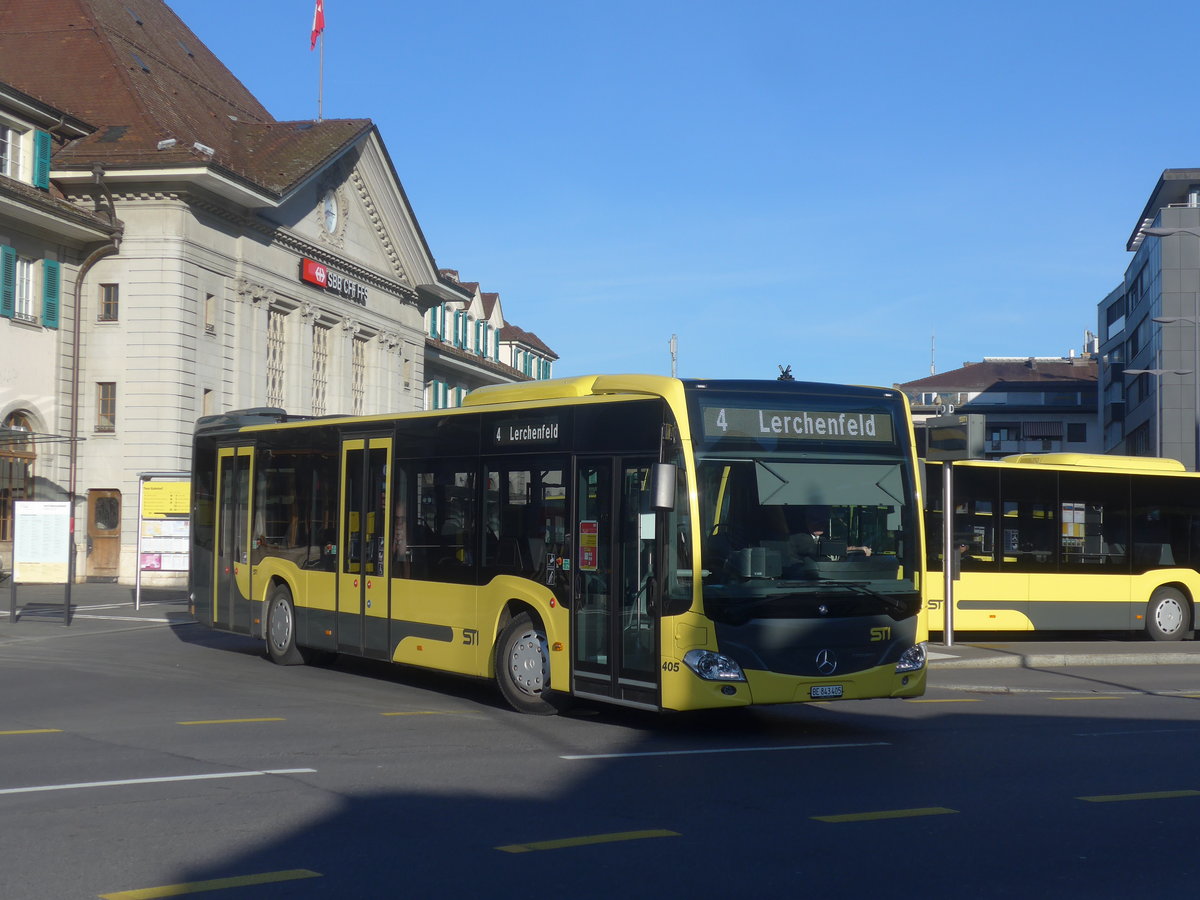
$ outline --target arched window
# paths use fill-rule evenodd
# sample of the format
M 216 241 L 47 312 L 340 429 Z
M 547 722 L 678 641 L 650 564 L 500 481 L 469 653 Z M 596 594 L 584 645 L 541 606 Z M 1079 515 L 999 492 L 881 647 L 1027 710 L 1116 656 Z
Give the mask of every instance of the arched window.
M 0 433 L 0 541 L 7 542 L 13 540 L 13 501 L 33 499 L 33 484 L 36 455 L 31 422 L 27 413 L 16 411 L 5 417 Z

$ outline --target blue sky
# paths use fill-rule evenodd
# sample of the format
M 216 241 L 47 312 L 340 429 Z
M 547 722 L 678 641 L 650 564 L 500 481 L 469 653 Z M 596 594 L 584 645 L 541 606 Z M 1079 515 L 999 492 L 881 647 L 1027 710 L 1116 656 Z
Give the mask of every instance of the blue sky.
M 678 335 L 680 376 L 775 378 L 782 363 L 802 379 L 892 385 L 991 356 L 1066 355 L 1096 329 L 1096 303 L 1118 283 L 1130 258 L 1124 245 L 1163 168 L 1200 167 L 1200 119 L 1187 101 L 1196 78 L 1188 41 L 1195 7 L 1171 0 L 1142 8 L 1123 2 L 808 2 L 677 0 L 589 3 L 542 0 L 326 0 L 324 117 L 370 117 L 378 126 L 437 262 L 500 294 L 508 320 L 540 336 L 560 357 L 554 373 L 670 372 L 669 338 Z M 319 55 L 308 48 L 314 0 L 167 0 L 172 7 L 279 120 L 316 118 Z

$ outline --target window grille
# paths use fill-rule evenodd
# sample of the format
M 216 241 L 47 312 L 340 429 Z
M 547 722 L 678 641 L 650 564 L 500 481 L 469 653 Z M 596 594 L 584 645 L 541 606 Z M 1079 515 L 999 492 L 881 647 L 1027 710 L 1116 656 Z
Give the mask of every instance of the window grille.
M 328 342 L 330 329 L 326 326 L 314 323 L 313 332 L 312 359 L 312 391 L 311 406 L 313 415 L 325 415 L 327 411 L 328 369 Z
M 351 388 L 352 410 L 354 415 L 362 415 L 364 411 L 366 372 L 366 341 L 356 337 L 352 343 L 352 373 Z
M 267 340 L 266 405 L 274 407 L 284 408 L 284 388 L 286 347 L 285 338 L 286 315 L 282 312 L 277 310 L 268 310 Z

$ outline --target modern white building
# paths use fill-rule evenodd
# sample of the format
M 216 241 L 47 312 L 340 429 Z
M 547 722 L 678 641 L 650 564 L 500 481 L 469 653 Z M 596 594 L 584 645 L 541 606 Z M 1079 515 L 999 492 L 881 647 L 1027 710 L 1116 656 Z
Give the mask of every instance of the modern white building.
M 533 377 L 494 358 L 466 360 L 427 340 L 430 311 L 478 308 L 493 337 L 504 328 L 497 302 L 484 316 L 481 295 L 438 268 L 376 126 L 368 119 L 278 122 L 161 0 L 15 0 L 0 6 L 0 229 L 5 291 L 0 337 L 0 417 L 12 430 L 0 448 L 0 503 L 23 497 L 73 496 L 76 501 L 76 578 L 133 580 L 136 572 L 137 494 L 141 473 L 189 470 L 191 435 L 196 417 L 238 408 L 271 406 L 306 415 L 416 410 L 444 405 L 451 370 L 470 373 L 453 383 L 468 386 Z M 143 583 L 180 583 L 180 572 L 143 576 Z M 11 538 L 0 518 L 0 555 L 11 551 Z

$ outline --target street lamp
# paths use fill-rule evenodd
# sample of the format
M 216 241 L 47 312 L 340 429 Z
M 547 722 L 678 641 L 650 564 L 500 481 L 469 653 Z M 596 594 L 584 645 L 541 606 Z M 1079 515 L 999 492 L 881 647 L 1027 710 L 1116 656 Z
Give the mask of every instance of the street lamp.
M 1161 445 L 1162 441 L 1162 414 L 1161 381 L 1162 376 L 1166 374 L 1172 374 L 1180 376 L 1193 374 L 1191 370 L 1164 369 L 1157 368 L 1153 369 L 1125 369 L 1123 375 L 1151 375 L 1156 377 L 1155 397 L 1156 401 L 1155 417 L 1156 421 L 1155 440 L 1155 457 L 1162 457 Z
M 1194 446 L 1193 470 L 1200 473 L 1200 292 L 1193 292 L 1194 302 L 1194 314 L 1190 316 L 1167 316 L 1153 317 L 1153 321 L 1164 325 L 1181 324 L 1192 324 L 1194 337 L 1193 358 L 1194 388 L 1193 392 L 1194 406 L 1194 426 L 1193 430 Z M 1178 226 L 1180 227 L 1150 227 L 1143 230 L 1145 234 L 1161 238 L 1177 234 L 1188 234 L 1200 240 L 1200 228 Z

